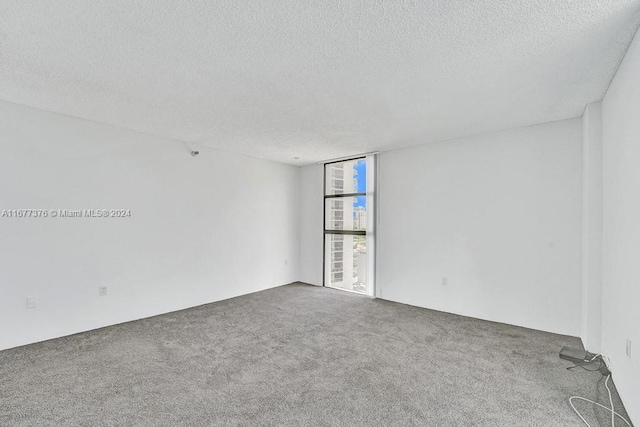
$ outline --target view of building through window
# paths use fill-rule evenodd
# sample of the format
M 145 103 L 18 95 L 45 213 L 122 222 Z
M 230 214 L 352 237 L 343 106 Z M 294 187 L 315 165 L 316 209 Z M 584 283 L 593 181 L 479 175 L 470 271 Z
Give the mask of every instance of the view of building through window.
M 325 165 L 325 285 L 366 294 L 367 251 L 366 244 L 367 213 L 366 198 L 366 160 L 362 158 Z

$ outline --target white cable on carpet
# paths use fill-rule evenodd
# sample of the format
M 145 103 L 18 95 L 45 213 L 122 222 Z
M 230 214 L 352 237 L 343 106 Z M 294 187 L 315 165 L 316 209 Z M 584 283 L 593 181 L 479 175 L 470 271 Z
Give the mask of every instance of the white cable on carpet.
M 623 420 L 629 427 L 631 426 L 630 422 L 623 417 L 623 416 L 616 412 L 613 403 L 611 392 L 608 386 L 608 382 L 612 375 L 608 375 L 605 382 L 605 386 L 607 390 L 609 395 L 609 399 L 611 407 L 609 408 L 601 404 L 591 400 L 585 398 L 580 396 L 573 396 L 569 398 L 570 405 L 574 411 L 580 418 L 588 427 L 592 427 L 585 419 L 576 408 L 573 403 L 573 399 L 577 399 L 585 401 L 594 404 L 611 412 L 611 426 L 615 427 L 615 416 L 617 416 Z
M 608 382 L 611 377 L 610 373 L 605 381 L 605 387 L 607 390 L 610 404 L 611 408 L 611 427 L 615 427 L 615 414 L 611 391 L 608 386 Z

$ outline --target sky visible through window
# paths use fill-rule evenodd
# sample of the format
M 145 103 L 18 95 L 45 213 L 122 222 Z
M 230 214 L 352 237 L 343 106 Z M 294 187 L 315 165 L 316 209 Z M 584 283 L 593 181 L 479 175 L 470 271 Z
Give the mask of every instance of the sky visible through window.
M 366 192 L 366 160 L 362 159 L 355 164 L 354 168 L 357 172 L 357 187 L 356 192 Z M 360 196 L 355 198 L 354 207 L 365 206 L 366 208 L 366 197 Z

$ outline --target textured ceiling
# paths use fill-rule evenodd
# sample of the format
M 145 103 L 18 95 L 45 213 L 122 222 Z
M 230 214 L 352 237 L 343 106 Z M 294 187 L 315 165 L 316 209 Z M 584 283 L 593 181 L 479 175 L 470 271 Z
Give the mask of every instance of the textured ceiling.
M 587 102 L 601 99 L 640 21 L 640 0 L 423 0 L 391 1 L 374 0 L 280 1 L 197 0 L 181 1 L 157 0 L 0 0 L 0 99 L 271 160 L 302 164 L 333 157 L 420 144 L 489 131 L 580 116 Z

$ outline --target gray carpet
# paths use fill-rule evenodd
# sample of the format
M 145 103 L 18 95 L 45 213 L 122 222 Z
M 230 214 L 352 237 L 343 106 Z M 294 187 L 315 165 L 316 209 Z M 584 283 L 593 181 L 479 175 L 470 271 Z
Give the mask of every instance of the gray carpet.
M 448 314 L 303 284 L 294 284 L 204 306 L 0 352 L 0 426 L 283 426 L 583 426 L 566 401 L 573 393 L 608 403 L 600 374 L 577 369 L 569 372 L 557 354 L 562 345 L 580 346 L 579 339 Z M 594 412 L 587 403 L 582 405 L 589 420 L 608 426 L 606 411 Z

